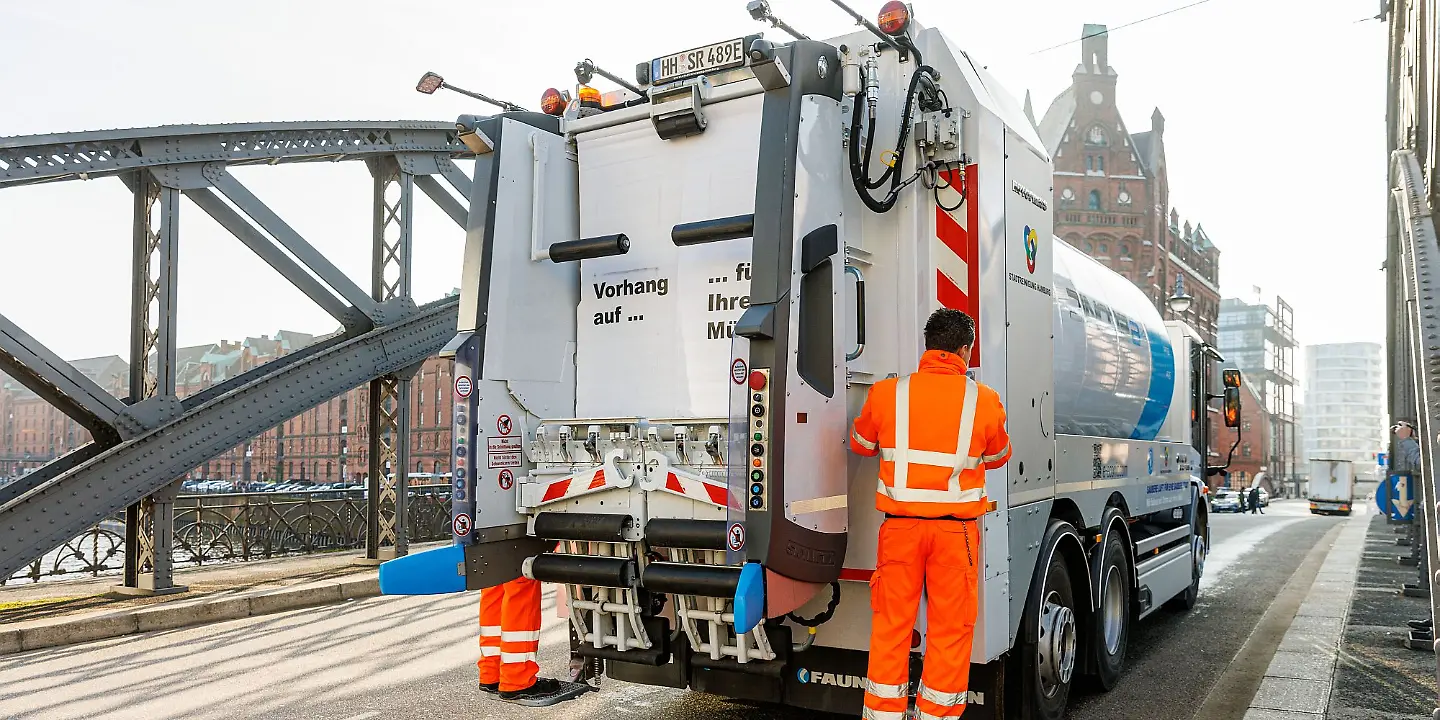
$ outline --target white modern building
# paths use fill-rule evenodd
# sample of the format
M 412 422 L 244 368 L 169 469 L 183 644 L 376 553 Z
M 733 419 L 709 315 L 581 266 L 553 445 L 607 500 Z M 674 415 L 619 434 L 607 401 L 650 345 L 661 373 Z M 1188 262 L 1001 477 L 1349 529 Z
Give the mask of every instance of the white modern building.
M 1377 454 L 1385 450 L 1387 428 L 1384 357 L 1382 344 L 1356 342 L 1305 346 L 1305 409 L 1304 438 L 1305 454 L 1311 458 L 1351 460 L 1354 464 L 1357 479 L 1378 480 Z

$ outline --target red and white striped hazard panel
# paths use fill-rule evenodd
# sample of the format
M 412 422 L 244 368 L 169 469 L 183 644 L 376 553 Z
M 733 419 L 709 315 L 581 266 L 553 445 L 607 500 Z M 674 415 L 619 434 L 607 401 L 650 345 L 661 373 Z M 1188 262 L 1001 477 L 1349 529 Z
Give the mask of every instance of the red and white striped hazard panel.
M 613 465 L 607 465 L 589 469 L 551 481 L 545 488 L 540 500 L 541 505 L 568 499 L 615 487 L 621 487 L 621 480 Z
M 664 482 L 651 485 L 658 490 L 723 507 L 728 507 L 729 490 L 725 483 L 717 481 L 670 467 L 661 467 L 660 471 L 664 473 Z
M 981 337 L 978 239 L 977 166 L 972 164 L 962 170 L 956 169 L 940 174 L 949 187 L 938 191 L 939 202 L 935 209 L 935 235 L 931 243 L 931 252 L 936 268 L 934 302 L 931 309 L 947 308 L 959 310 L 971 316 L 976 322 L 977 339 Z M 971 368 L 980 365 L 980 343 L 976 342 L 971 359 Z M 962 187 L 965 193 L 963 206 L 952 212 L 945 211 L 945 207 L 955 207 L 962 202 Z

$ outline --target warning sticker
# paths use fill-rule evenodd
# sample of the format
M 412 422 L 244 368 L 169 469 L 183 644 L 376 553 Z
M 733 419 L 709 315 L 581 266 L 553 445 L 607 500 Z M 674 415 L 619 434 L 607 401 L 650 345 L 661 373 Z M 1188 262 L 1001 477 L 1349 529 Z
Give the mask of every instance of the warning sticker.
M 521 439 L 517 436 L 509 436 L 505 437 L 487 437 L 487 452 L 492 453 L 517 453 L 522 451 Z
M 522 463 L 522 454 L 518 452 L 487 453 L 488 468 L 492 469 L 503 468 L 513 468 L 520 467 Z
M 455 535 L 463 537 L 468 536 L 471 530 L 471 517 L 467 514 L 459 514 L 453 519 L 452 528 Z
M 735 384 L 740 385 L 744 383 L 748 375 L 748 370 L 744 360 L 738 358 L 733 361 L 731 370 L 732 374 L 732 380 Z
M 507 415 L 500 415 L 497 419 L 497 430 L 499 435 L 504 436 L 512 435 L 513 430 L 513 423 L 511 417 Z
M 502 469 L 498 476 L 498 483 L 501 488 L 505 490 L 509 490 L 513 487 L 514 477 L 512 471 L 508 469 Z
M 472 394 L 473 386 L 471 378 L 465 375 L 460 375 L 455 378 L 455 392 L 458 397 L 463 398 L 467 398 Z
M 739 551 L 744 548 L 746 535 L 744 526 L 738 523 L 734 523 L 730 525 L 727 535 L 727 543 L 730 550 L 735 551 Z

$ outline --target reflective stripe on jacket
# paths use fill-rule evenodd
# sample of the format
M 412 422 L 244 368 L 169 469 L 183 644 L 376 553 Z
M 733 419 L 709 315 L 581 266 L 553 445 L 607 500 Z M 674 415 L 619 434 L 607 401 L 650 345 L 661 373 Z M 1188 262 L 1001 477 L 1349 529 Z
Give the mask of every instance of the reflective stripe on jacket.
M 860 455 L 881 457 L 876 507 L 884 513 L 919 517 L 978 517 L 986 512 L 988 503 L 984 487 L 984 470 L 1004 466 L 1011 454 L 1003 407 L 995 390 L 967 378 L 965 362 L 953 353 L 931 350 L 923 355 L 917 372 L 904 378 L 883 380 L 872 386 L 860 416 L 856 420 L 850 438 L 851 449 Z

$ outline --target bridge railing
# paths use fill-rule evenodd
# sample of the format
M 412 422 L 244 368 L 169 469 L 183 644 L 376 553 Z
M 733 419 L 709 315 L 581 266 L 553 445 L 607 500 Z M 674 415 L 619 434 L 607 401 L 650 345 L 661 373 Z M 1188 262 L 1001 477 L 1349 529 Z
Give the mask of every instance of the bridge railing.
M 278 492 L 250 492 L 180 495 L 175 504 L 173 561 L 176 567 L 191 567 L 302 554 L 361 549 L 367 544 L 367 489 L 330 489 L 326 488 Z M 117 516 L 104 520 L 0 583 L 35 582 L 81 576 L 99 576 L 123 571 L 125 543 L 123 518 Z M 450 488 L 449 484 L 408 486 L 405 523 L 408 536 L 416 542 L 447 540 L 450 536 Z

